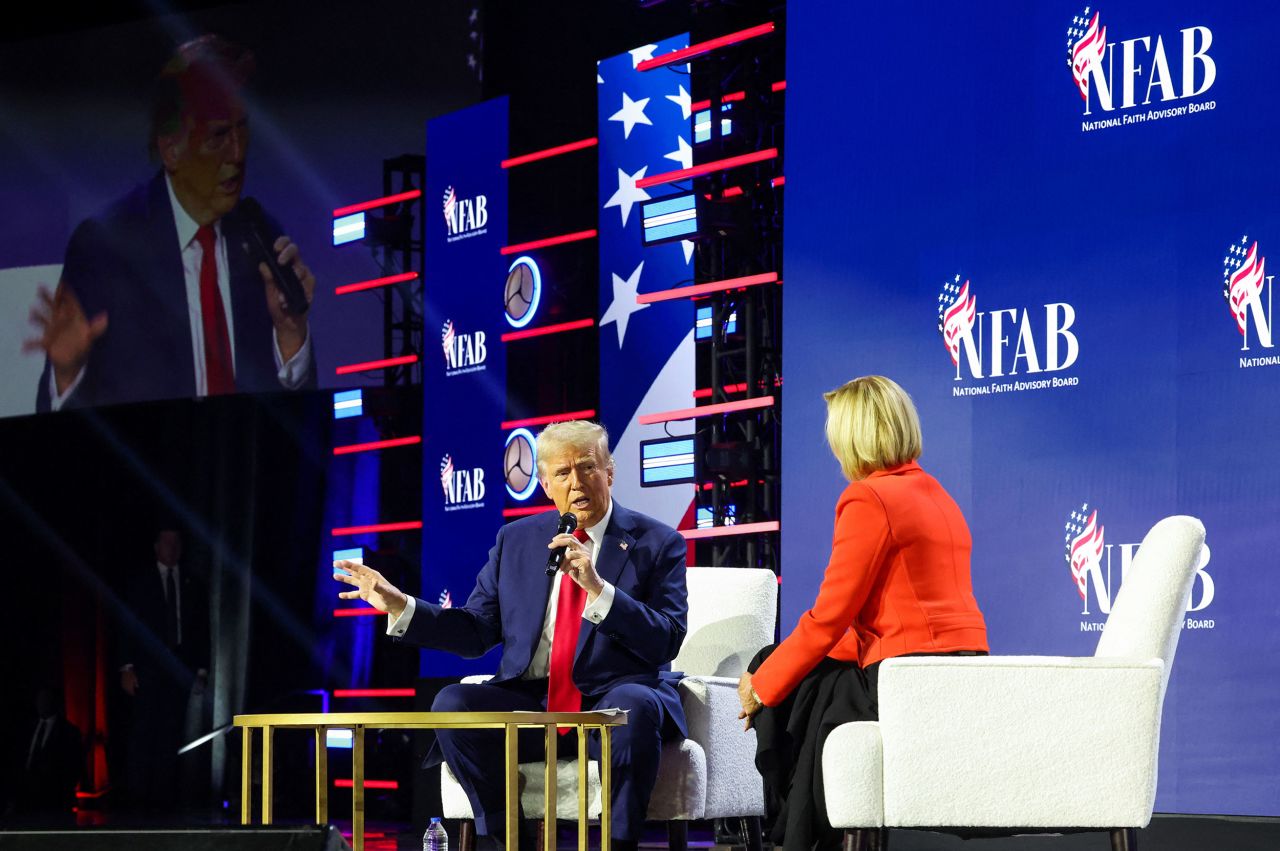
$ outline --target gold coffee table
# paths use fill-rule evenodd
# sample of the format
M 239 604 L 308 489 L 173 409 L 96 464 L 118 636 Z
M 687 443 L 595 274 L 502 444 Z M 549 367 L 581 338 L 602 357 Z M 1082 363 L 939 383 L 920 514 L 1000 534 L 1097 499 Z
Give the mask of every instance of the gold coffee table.
M 327 730 L 350 729 L 353 733 L 353 788 L 352 823 L 354 851 L 364 850 L 364 751 L 366 730 L 399 728 L 420 729 L 505 729 L 506 825 L 507 849 L 517 851 L 519 830 L 518 749 L 519 728 L 544 728 L 546 754 L 544 851 L 555 851 L 557 727 L 575 727 L 578 735 L 578 791 L 579 851 L 587 851 L 588 777 L 587 732 L 594 728 L 601 732 L 601 851 L 610 851 L 611 729 L 627 723 L 624 712 L 597 712 L 404 712 L 261 714 L 234 716 L 233 724 L 242 728 L 241 824 L 252 824 L 252 773 L 254 728 L 262 729 L 262 777 L 261 824 L 271 824 L 273 816 L 272 768 L 274 732 L 281 728 L 314 730 L 316 763 L 315 786 L 316 823 L 328 824 Z

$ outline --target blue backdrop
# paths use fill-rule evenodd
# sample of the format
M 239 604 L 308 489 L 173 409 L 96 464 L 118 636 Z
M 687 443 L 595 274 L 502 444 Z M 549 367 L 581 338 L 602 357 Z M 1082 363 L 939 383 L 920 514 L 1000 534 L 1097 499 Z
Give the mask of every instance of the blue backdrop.
M 424 205 L 426 224 L 424 284 L 423 443 L 423 565 L 420 597 L 443 605 L 464 604 L 502 523 L 504 488 L 502 421 L 506 402 L 506 361 L 500 336 L 506 328 L 503 299 L 508 264 L 500 252 L 507 239 L 507 176 L 500 163 L 508 154 L 508 102 L 504 96 L 434 119 L 427 124 L 427 160 Z M 450 676 L 494 671 L 497 651 L 481 660 L 465 660 L 445 652 L 423 651 L 420 668 L 423 676 Z
M 814 598 L 829 551 L 834 502 L 844 484 L 823 440 L 823 392 L 861 373 L 887 373 L 914 395 L 926 431 L 923 463 L 958 500 L 974 532 L 974 581 L 995 653 L 1090 654 L 1136 545 L 1159 518 L 1180 512 L 1202 518 L 1211 552 L 1197 579 L 1166 702 L 1157 810 L 1280 815 L 1280 582 L 1276 577 L 1280 499 L 1280 359 L 1270 337 L 1272 297 L 1263 257 L 1280 248 L 1280 167 L 1272 150 L 1280 114 L 1280 60 L 1267 41 L 1280 19 L 1277 9 L 1228 10 L 1208 2 L 1131 2 L 1101 9 L 1061 2 L 1023 6 L 933 3 L 794 5 L 788 21 L 785 436 L 783 629 L 789 629 Z

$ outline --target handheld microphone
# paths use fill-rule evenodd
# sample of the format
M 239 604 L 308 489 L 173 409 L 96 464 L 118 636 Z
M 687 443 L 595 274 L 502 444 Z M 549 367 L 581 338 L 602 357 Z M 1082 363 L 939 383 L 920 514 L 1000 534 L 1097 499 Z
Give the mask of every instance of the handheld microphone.
M 309 305 L 304 288 L 291 265 L 282 266 L 278 262 L 273 246 L 278 235 L 271 236 L 265 215 L 259 203 L 252 196 L 240 199 L 238 208 L 243 214 L 245 225 L 245 240 L 242 244 L 242 248 L 252 261 L 265 263 L 284 297 L 286 313 L 301 315 L 307 312 Z
M 551 577 L 557 573 L 566 553 L 566 547 L 560 547 L 553 550 L 547 559 L 546 576 Z M 573 533 L 577 527 L 577 517 L 569 511 L 561 515 L 557 528 L 556 535 Z

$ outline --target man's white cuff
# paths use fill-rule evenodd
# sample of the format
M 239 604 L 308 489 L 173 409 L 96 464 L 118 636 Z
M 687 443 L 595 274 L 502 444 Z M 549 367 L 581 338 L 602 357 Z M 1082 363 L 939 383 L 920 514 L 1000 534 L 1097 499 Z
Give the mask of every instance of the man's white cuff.
M 400 637 L 404 635 L 416 610 L 416 598 L 411 595 L 407 595 L 407 605 L 397 618 L 390 619 L 387 627 L 386 634 L 390 636 Z
M 594 601 L 585 607 L 583 614 L 583 618 L 595 624 L 601 623 L 609 614 L 615 595 L 615 587 L 607 582 L 603 582 L 603 589 Z
M 285 389 L 296 390 L 304 384 L 308 376 L 310 363 L 311 346 L 310 335 L 308 326 L 306 338 L 298 351 L 289 361 L 285 362 L 280 350 L 277 333 L 273 327 L 273 351 L 278 380 Z

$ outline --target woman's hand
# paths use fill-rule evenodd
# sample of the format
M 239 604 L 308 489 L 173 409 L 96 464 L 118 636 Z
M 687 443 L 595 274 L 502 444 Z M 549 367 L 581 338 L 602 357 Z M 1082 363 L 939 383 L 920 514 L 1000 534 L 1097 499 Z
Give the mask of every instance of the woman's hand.
M 738 686 L 738 694 L 742 708 L 738 718 L 744 720 L 744 731 L 751 729 L 754 716 L 765 706 L 758 699 L 752 687 L 752 673 L 744 672 L 741 677 Z

